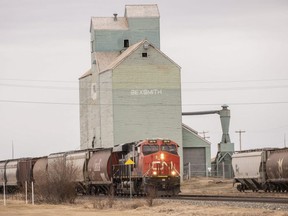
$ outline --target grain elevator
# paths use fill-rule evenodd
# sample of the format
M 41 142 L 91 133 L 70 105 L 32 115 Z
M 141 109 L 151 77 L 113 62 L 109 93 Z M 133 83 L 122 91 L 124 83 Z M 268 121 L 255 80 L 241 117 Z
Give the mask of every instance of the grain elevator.
M 179 144 L 179 154 L 181 158 L 181 166 L 183 170 L 183 142 L 190 144 L 191 139 L 187 141 L 187 135 L 184 142 L 182 134 L 183 130 L 191 134 L 190 130 L 182 126 L 181 87 L 181 67 L 160 50 L 160 18 L 158 6 L 153 4 L 146 5 L 126 5 L 123 17 L 113 14 L 108 17 L 92 17 L 90 25 L 91 42 L 91 68 L 79 78 L 80 98 L 80 127 L 81 149 L 92 148 L 111 147 L 123 143 L 150 138 L 170 138 Z M 205 148 L 211 149 L 205 143 Z M 205 164 L 204 170 L 209 165 Z

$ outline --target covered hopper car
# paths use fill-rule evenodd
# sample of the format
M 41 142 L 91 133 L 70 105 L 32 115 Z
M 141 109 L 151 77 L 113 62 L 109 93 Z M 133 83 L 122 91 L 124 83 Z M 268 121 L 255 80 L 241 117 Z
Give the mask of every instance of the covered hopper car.
M 166 139 L 145 139 L 147 140 L 121 144 L 114 147 L 108 148 L 90 149 L 57 153 L 53 153 L 46 157 L 38 158 L 17 159 L 13 160 L 0 161 L 0 190 L 3 190 L 3 183 L 12 191 L 23 186 L 23 182 L 40 181 L 43 176 L 43 172 L 49 175 L 59 171 L 55 165 L 60 162 L 67 166 L 72 165 L 75 170 L 73 180 L 77 184 L 76 191 L 85 194 L 106 194 L 113 189 L 114 193 L 118 195 L 132 194 L 137 195 L 146 195 L 151 189 L 159 195 L 177 195 L 180 191 L 180 158 L 178 154 L 178 145 L 174 141 Z
M 234 184 L 236 184 L 239 191 L 243 191 L 248 190 L 257 191 L 262 190 L 266 192 L 272 192 L 270 191 L 281 192 L 288 191 L 288 148 L 281 149 L 260 149 L 237 152 L 232 156 L 232 164 L 235 177 L 234 178 Z
M 25 182 L 29 183 L 34 180 L 33 179 L 33 168 L 35 164 L 41 158 L 22 158 L 18 159 L 14 159 L 2 161 L 0 161 L 0 191 L 3 191 L 3 184 L 5 184 L 8 192 L 13 192 L 18 190 L 24 187 L 25 183 Z

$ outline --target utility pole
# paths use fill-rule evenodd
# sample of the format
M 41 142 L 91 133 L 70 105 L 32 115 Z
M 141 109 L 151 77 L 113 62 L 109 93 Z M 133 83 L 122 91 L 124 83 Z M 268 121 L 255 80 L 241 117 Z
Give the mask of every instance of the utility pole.
M 12 139 L 12 159 L 14 159 L 14 144 Z
M 236 131 L 234 132 L 239 133 L 239 138 L 240 148 L 240 152 L 242 150 L 241 137 L 242 133 L 245 133 L 247 131 L 238 130 L 240 131 Z
M 209 131 L 202 131 L 204 132 L 199 132 L 199 134 L 203 134 L 203 137 L 206 141 L 206 138 L 210 138 L 211 137 L 206 137 L 206 133 L 209 133 Z

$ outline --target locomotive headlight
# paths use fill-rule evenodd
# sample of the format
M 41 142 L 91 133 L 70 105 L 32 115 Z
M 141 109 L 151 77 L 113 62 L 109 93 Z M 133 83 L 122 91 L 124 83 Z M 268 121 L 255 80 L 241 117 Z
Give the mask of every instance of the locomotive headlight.
M 157 171 L 153 171 L 153 175 L 157 175 Z
M 161 153 L 160 155 L 160 159 L 163 160 L 165 159 L 165 157 L 164 153 Z
M 170 173 L 174 176 L 176 175 L 176 172 L 174 170 Z

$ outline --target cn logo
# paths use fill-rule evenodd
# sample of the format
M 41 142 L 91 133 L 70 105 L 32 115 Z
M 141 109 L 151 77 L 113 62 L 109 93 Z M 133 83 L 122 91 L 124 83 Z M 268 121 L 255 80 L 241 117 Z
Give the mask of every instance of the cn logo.
M 165 162 L 161 161 L 153 161 L 152 164 L 152 170 L 164 170 L 165 165 L 167 167 L 168 166 L 166 162 L 164 161 Z

